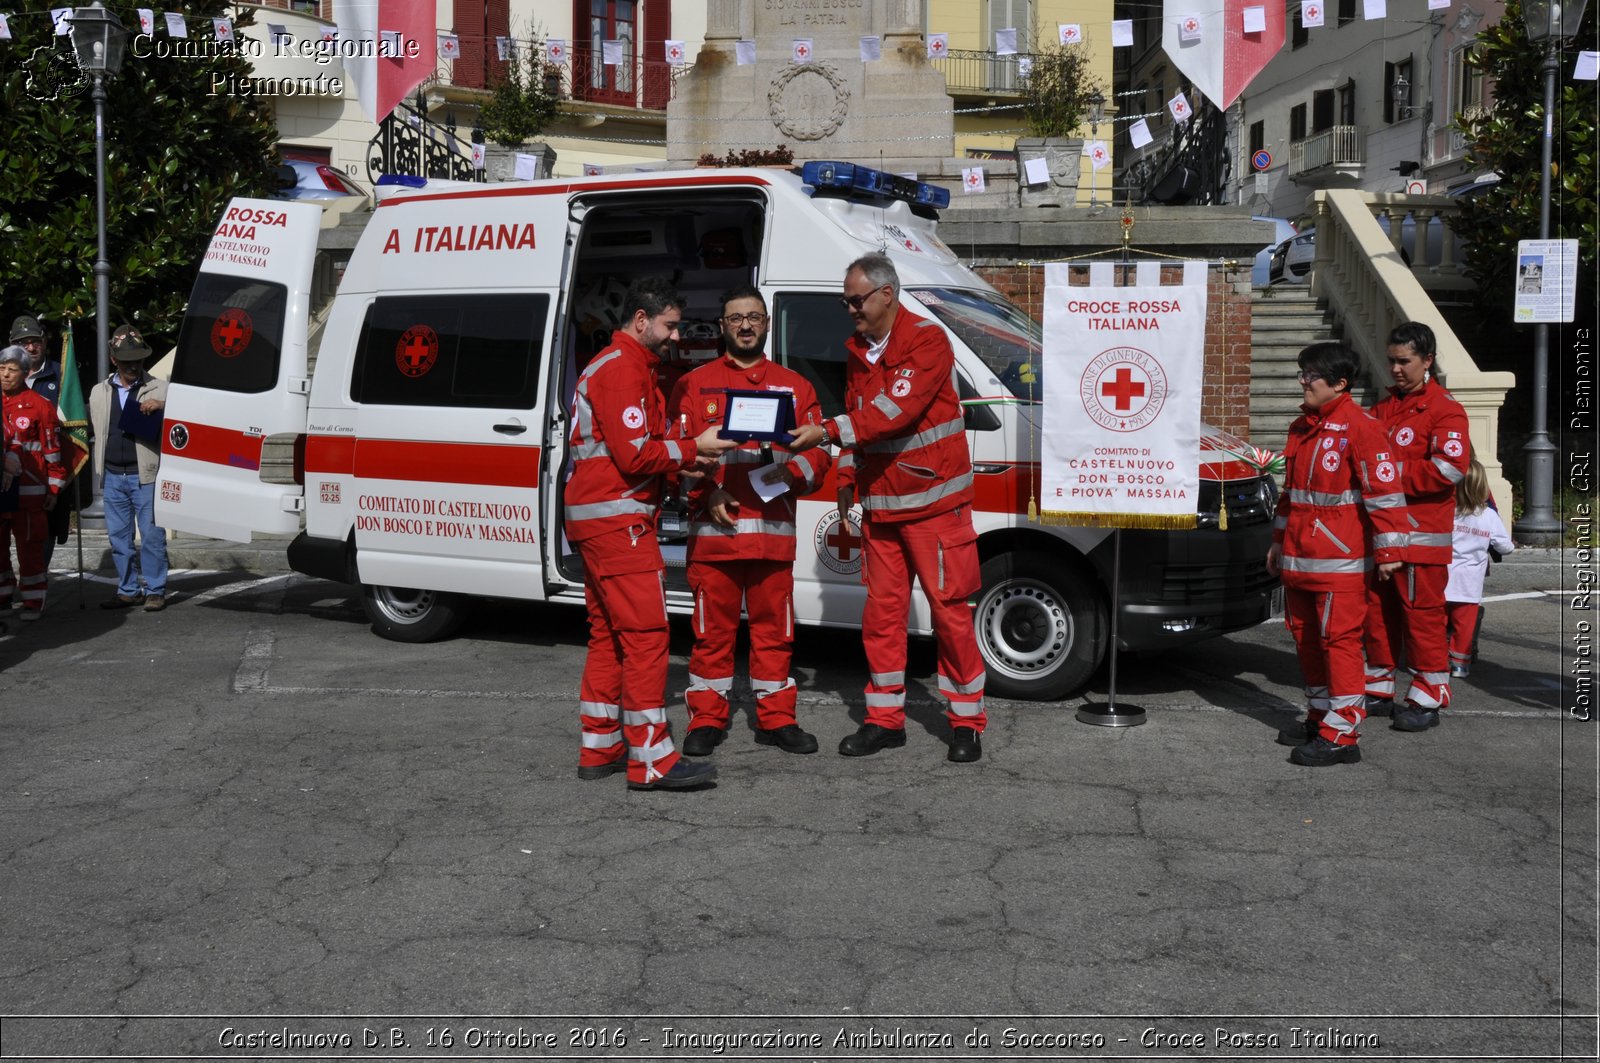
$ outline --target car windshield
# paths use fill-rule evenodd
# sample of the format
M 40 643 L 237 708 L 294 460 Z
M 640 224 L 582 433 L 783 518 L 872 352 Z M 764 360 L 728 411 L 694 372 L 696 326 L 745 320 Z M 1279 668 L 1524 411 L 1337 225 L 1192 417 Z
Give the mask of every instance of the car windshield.
M 1017 398 L 1034 401 L 1042 400 L 1042 331 L 1040 326 L 1019 309 L 994 292 L 936 287 L 909 288 L 909 292 L 969 347 Z

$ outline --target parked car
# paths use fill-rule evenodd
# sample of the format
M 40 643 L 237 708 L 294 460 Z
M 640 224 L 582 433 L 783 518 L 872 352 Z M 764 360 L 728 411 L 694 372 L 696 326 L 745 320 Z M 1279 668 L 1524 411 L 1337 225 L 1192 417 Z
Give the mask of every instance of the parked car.
M 1309 226 L 1271 249 L 1268 259 L 1266 283 L 1307 283 L 1315 256 L 1315 226 Z M 1430 219 L 1426 242 L 1426 265 L 1436 265 L 1442 258 L 1442 241 L 1445 222 L 1437 216 Z M 1449 190 L 1444 194 L 1453 198 L 1470 198 L 1479 196 L 1500 182 L 1498 176 L 1490 174 Z M 1415 218 L 1409 214 L 1402 220 L 1401 239 L 1401 255 L 1409 265 L 1414 240 Z M 1458 241 L 1453 255 L 1458 266 L 1464 261 L 1463 248 Z M 1387 218 L 1379 217 L 1379 224 L 1387 234 L 1390 224 Z
M 280 189 L 274 198 L 297 200 L 326 200 L 352 196 L 366 197 L 367 193 L 353 180 L 330 165 L 292 158 L 278 168 Z
M 1269 266 L 1272 255 L 1278 245 L 1294 237 L 1297 232 L 1296 227 L 1287 219 L 1262 216 L 1253 216 L 1252 221 L 1273 223 L 1275 227 L 1273 240 L 1254 257 L 1251 282 L 1253 286 L 1266 286 L 1269 282 Z

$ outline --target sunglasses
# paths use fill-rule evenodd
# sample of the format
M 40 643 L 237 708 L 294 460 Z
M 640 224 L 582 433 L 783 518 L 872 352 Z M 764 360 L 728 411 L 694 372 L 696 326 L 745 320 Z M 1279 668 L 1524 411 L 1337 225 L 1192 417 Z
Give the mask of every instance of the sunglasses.
M 864 294 L 851 296 L 841 296 L 840 300 L 843 305 L 850 309 L 859 311 L 867 300 L 888 286 L 882 286 Z
M 1301 372 L 1298 376 L 1299 383 L 1303 386 L 1308 386 L 1325 379 L 1324 375 L 1314 372 Z

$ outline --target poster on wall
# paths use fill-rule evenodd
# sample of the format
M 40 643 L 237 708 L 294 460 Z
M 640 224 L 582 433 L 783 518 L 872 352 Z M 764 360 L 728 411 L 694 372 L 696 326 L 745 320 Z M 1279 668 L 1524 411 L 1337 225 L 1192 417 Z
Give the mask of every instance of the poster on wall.
M 1207 300 L 1205 263 L 1184 263 L 1183 284 L 1070 285 L 1071 265 L 1054 263 L 1045 267 L 1044 344 L 1044 418 L 1041 455 L 1041 518 L 1049 523 L 1138 528 L 1193 528 L 1196 523 L 1200 442 L 1200 418 Z

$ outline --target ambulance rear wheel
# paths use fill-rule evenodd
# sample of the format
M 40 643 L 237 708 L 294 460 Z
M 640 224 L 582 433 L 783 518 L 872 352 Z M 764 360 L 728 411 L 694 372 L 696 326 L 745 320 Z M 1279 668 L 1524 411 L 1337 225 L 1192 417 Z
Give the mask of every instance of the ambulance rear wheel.
M 443 639 L 454 633 L 466 619 L 466 601 L 461 595 L 443 592 L 362 584 L 362 601 L 374 632 L 385 638 L 405 643 L 420 643 Z
M 986 692 L 997 696 L 1028 700 L 1061 700 L 1085 686 L 1105 656 L 1109 633 L 1107 607 L 1090 580 L 1066 563 L 1041 553 L 1023 551 L 1002 553 L 982 562 L 982 587 L 973 619 L 987 670 Z

